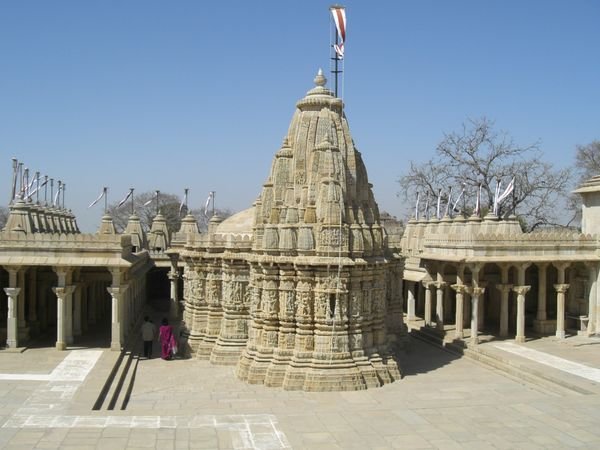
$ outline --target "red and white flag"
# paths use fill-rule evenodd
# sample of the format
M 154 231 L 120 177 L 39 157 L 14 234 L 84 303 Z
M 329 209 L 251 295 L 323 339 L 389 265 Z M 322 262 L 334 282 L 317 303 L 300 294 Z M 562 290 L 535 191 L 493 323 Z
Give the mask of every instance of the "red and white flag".
M 344 55 L 344 45 L 346 38 L 346 21 L 345 8 L 338 6 L 334 6 L 330 8 L 337 31 L 339 38 L 339 42 L 334 43 L 334 49 L 336 53 L 338 59 L 343 59 Z

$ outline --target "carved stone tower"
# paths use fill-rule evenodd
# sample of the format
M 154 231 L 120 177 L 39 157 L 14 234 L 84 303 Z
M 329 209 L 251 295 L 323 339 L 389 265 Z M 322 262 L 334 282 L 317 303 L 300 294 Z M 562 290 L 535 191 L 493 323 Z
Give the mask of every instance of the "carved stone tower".
M 379 222 L 379 214 L 360 154 L 354 146 L 343 110 L 343 102 L 325 87 L 326 80 L 320 70 L 314 81 L 316 86 L 299 102 L 281 149 L 276 153 L 269 176 L 255 205 L 253 236 L 253 257 L 250 264 L 251 327 L 247 346 L 241 357 L 237 372 L 239 377 L 249 382 L 313 391 L 362 389 L 380 385 L 400 377 L 396 362 L 391 359 L 386 321 L 393 302 L 400 303 L 400 293 L 389 270 L 398 267 L 399 261 L 392 261 L 385 251 L 384 231 Z M 401 313 L 396 318 L 401 324 Z

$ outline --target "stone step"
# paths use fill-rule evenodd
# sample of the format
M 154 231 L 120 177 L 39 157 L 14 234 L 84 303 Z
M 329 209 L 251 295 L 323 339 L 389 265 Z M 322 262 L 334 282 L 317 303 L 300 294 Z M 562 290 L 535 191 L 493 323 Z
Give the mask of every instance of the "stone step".
M 569 393 L 588 394 L 600 394 L 600 386 L 589 380 L 566 373 L 558 369 L 552 368 L 518 356 L 491 347 L 490 343 L 471 346 L 467 346 L 464 341 L 444 341 L 441 336 L 436 330 L 429 327 L 412 328 L 410 335 L 415 338 L 455 354 L 461 355 L 477 362 L 493 368 L 519 381 L 529 383 L 543 388 L 547 391 L 559 394 Z

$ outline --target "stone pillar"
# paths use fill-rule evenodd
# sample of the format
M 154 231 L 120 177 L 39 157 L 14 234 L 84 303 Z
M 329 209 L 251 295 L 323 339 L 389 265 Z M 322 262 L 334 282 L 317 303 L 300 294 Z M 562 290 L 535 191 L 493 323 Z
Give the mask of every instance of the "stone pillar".
M 530 290 L 531 286 L 525 284 L 526 269 L 529 267 L 530 263 L 519 264 L 517 268 L 517 285 L 513 287 L 513 291 L 517 294 L 517 307 L 516 332 L 515 341 L 520 343 L 525 342 L 525 299 L 526 293 Z
M 173 272 L 169 272 L 168 276 L 170 281 L 170 311 L 169 313 L 172 318 L 178 317 L 179 312 L 178 301 L 177 294 L 178 296 L 177 287 L 178 279 L 179 277 L 177 273 Z
M 517 295 L 517 313 L 516 332 L 515 341 L 520 343 L 525 342 L 525 297 L 526 293 L 530 290 L 530 286 L 521 285 L 519 286 L 514 286 L 513 290 Z
M 66 309 L 67 303 L 67 297 L 69 297 L 73 291 L 73 286 L 66 286 L 62 287 L 55 287 L 53 290 L 57 297 L 57 333 L 56 350 L 66 350 L 67 346 L 67 332 L 66 327 L 67 313 Z
M 546 276 L 547 272 L 547 263 L 537 263 L 538 269 L 538 306 L 537 311 L 536 320 L 540 321 L 544 321 L 547 319 L 546 308 L 546 284 L 547 280 Z
M 456 292 L 456 302 L 455 325 L 455 339 L 463 339 L 464 337 L 463 325 L 464 309 L 464 299 L 465 287 L 462 283 L 461 279 L 457 277 L 457 283 L 451 286 Z
M 20 292 L 17 298 L 17 308 L 16 312 L 17 316 L 18 330 L 17 329 L 18 334 L 19 342 L 22 343 L 29 341 L 29 328 L 26 320 L 25 299 L 26 292 L 25 285 L 25 275 L 28 269 L 24 268 L 18 269 L 17 286 L 20 290 Z
M 432 282 L 423 282 L 422 284 L 425 289 L 425 297 L 424 316 L 424 320 L 425 326 L 430 326 L 432 323 L 431 315 L 432 311 L 431 312 L 432 307 L 431 303 L 432 297 L 431 292 Z
M 478 344 L 479 314 L 478 310 L 480 297 L 484 294 L 486 288 L 478 287 L 472 287 L 470 291 L 471 297 L 471 337 L 470 342 L 473 344 Z
M 220 331 L 210 355 L 210 360 L 212 364 L 235 365 L 239 361 L 241 353 L 245 347 L 248 336 L 247 330 L 249 317 L 248 311 L 244 303 L 248 281 L 247 266 L 240 260 L 224 260 L 223 265 L 222 298 L 223 314 Z M 289 289 L 293 294 L 293 284 Z M 293 308 L 293 303 L 287 308 Z
M 25 317 L 25 277 L 26 269 L 21 268 L 19 271 L 19 275 L 17 278 L 17 283 L 20 290 L 21 295 L 19 295 L 17 301 L 18 305 L 17 310 L 17 317 L 19 329 L 20 334 L 23 335 L 22 331 L 26 329 L 27 323 Z
M 286 390 L 295 390 L 304 389 L 307 373 L 306 369 L 311 363 L 314 353 L 314 333 L 315 329 L 314 318 L 314 292 L 315 284 L 313 272 L 310 267 L 298 266 L 297 271 L 296 296 L 297 307 L 296 318 L 296 330 L 293 356 L 290 364 L 287 368 L 282 387 Z M 253 332 L 249 337 L 248 344 L 244 353 L 252 352 L 256 345 L 253 341 L 252 335 L 259 336 L 261 332 L 262 322 L 256 312 L 253 315 L 252 326 Z M 252 308 L 256 310 L 260 308 L 262 279 L 262 275 L 258 272 L 253 283 L 256 287 L 253 292 Z M 362 330 L 351 330 L 352 339 L 356 339 L 354 346 L 358 358 L 364 357 L 363 344 L 360 338 Z M 355 307 L 359 309 L 362 316 L 362 299 L 361 280 L 357 277 L 354 281 L 357 295 Z M 238 367 L 238 377 L 240 369 L 244 368 L 245 359 L 241 358 Z
M 480 287 L 479 274 L 482 267 L 481 264 L 475 263 L 470 266 L 470 268 L 472 275 L 471 285 L 468 290 L 468 292 L 471 297 L 470 308 L 471 306 L 470 316 L 471 320 L 470 327 L 471 334 L 470 341 L 473 344 L 478 344 L 479 318 L 479 300 L 485 289 Z
M 73 300 L 73 336 L 80 336 L 82 333 L 81 323 L 82 311 L 82 291 L 84 288 L 81 282 L 75 289 Z
M 510 292 L 513 288 L 513 284 L 498 284 L 497 286 L 501 293 L 500 314 L 499 333 L 500 337 L 508 337 L 508 314 L 509 298 Z
M 556 338 L 565 339 L 565 294 L 569 287 L 569 284 L 565 284 L 565 271 L 569 265 L 569 263 L 553 263 L 557 270 L 557 282 L 554 286 L 557 293 L 557 309 Z
M 170 271 L 168 275 L 170 282 L 170 316 L 176 319 L 179 315 L 179 308 L 178 285 L 179 273 L 178 269 L 177 260 L 177 255 L 170 255 L 171 263 L 171 267 Z
M 424 316 L 424 309 L 425 311 L 424 305 L 425 289 L 422 288 L 422 284 L 418 285 L 415 281 L 415 289 L 418 287 L 416 298 L 415 314 L 418 315 L 421 310 L 423 310 L 423 318 Z
M 106 287 L 107 291 L 111 296 L 112 301 L 111 308 L 112 325 L 111 326 L 111 351 L 120 351 L 124 343 L 123 340 L 123 327 L 121 314 L 122 312 L 122 302 L 126 287 L 119 286 L 117 287 Z
M 588 298 L 588 321 L 587 336 L 590 336 L 596 333 L 596 322 L 597 308 L 596 309 L 597 296 L 596 298 L 598 282 L 597 279 L 598 273 L 596 264 L 591 263 L 587 266 L 588 268 L 588 283 L 589 287 Z
M 294 350 L 295 334 L 296 324 L 294 318 L 296 300 L 295 295 L 296 291 L 295 287 L 295 271 L 293 265 L 282 265 L 280 267 L 280 277 L 278 307 L 279 326 L 278 341 L 278 345 L 273 352 L 273 358 L 267 369 L 264 384 L 268 386 L 282 386 L 284 379 L 286 369 L 292 358 Z M 239 355 L 235 361 L 239 360 Z
M 7 348 L 16 348 L 19 346 L 18 329 L 17 313 L 18 297 L 20 292 L 20 288 L 4 288 L 5 294 L 6 292 L 8 302 L 7 319 L 7 339 L 6 344 Z
M 72 288 L 66 295 L 65 300 L 65 329 L 66 341 L 68 345 L 73 344 L 74 340 L 73 335 L 73 296 L 72 294 L 75 288 L 73 285 Z
M 441 281 L 435 282 L 436 292 L 436 326 L 439 330 L 443 332 L 444 328 L 444 290 L 447 284 Z
M 89 296 L 88 283 L 83 283 L 81 286 L 81 327 L 81 333 L 86 332 L 88 328 L 88 316 L 89 312 L 88 307 L 88 300 Z
M 565 294 L 568 288 L 569 288 L 569 284 L 555 284 L 554 287 L 557 293 L 557 312 L 556 333 L 556 337 L 561 339 L 565 339 Z
M 97 314 L 98 292 L 98 282 L 93 282 L 90 286 L 88 294 L 88 321 L 89 325 L 96 325 Z
M 37 284 L 37 268 L 32 267 L 29 269 L 28 298 L 29 300 L 28 305 L 28 324 L 33 334 L 39 332 L 39 326 L 37 314 L 38 293 Z
M 39 327 L 42 332 L 46 331 L 48 323 L 48 307 L 47 303 L 48 299 L 47 293 L 48 289 L 47 284 L 45 280 L 43 281 L 38 278 L 38 283 L 39 285 L 37 289 L 38 303 L 38 319 Z
M 593 329 L 596 335 L 600 335 L 600 280 L 596 279 L 595 286 L 595 308 L 592 309 L 592 313 L 594 321 Z M 600 270 L 600 268 L 596 268 L 597 277 Z
M 415 308 L 415 282 L 407 282 L 407 321 L 413 321 L 416 319 Z
M 223 273 L 221 261 L 214 260 L 206 263 L 206 268 L 205 296 L 207 305 L 206 316 L 206 324 L 205 331 L 200 342 L 196 353 L 198 358 L 209 359 L 216 341 L 220 333 L 223 315 L 222 300 L 222 277 Z

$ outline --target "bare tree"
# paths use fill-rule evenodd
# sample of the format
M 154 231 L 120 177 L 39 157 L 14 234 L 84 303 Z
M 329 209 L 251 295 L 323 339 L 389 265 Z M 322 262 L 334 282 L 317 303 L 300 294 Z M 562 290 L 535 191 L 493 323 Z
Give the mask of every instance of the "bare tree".
M 577 181 L 579 184 L 595 176 L 600 175 L 600 141 L 596 140 L 586 145 L 579 145 L 576 147 L 575 166 L 574 170 L 577 176 Z M 581 219 L 581 198 L 579 194 L 571 194 L 569 198 L 567 207 L 573 216 L 571 222 L 579 223 Z
M 134 210 L 140 219 L 143 228 L 147 231 L 151 228 L 152 221 L 159 210 L 166 220 L 168 229 L 172 232 L 180 230 L 181 220 L 189 211 L 185 205 L 181 206 L 181 197 L 174 194 L 166 193 L 160 193 L 158 197 L 158 206 L 155 192 L 146 192 L 134 195 Z M 120 232 L 125 229 L 131 213 L 131 199 L 125 202 L 120 208 L 117 202 L 110 204 L 108 208 L 108 212 L 113 218 L 115 225 Z M 204 209 L 191 209 L 190 212 L 197 220 L 201 231 L 206 230 L 210 217 L 204 214 Z M 224 218 L 229 216 L 233 213 L 227 209 L 216 209 L 215 213 Z
M 420 191 L 422 200 L 427 194 L 432 199 L 437 199 L 439 189 L 443 189 L 445 202 L 450 187 L 454 187 L 455 192 L 460 192 L 461 186 L 465 186 L 465 195 L 469 211 L 473 210 L 478 189 L 481 184 L 481 206 L 484 211 L 493 207 L 497 180 L 502 180 L 505 186 L 515 176 L 515 188 L 512 196 L 499 207 L 499 215 L 505 215 L 515 210 L 520 217 L 524 229 L 531 230 L 541 226 L 552 226 L 561 225 L 561 208 L 557 208 L 557 203 L 565 205 L 570 173 L 569 169 L 555 170 L 550 163 L 544 161 L 538 142 L 523 147 L 516 144 L 508 133 L 495 131 L 493 122 L 484 117 L 467 121 L 463 126 L 461 131 L 446 134 L 436 149 L 436 156 L 423 164 L 416 164 L 412 162 L 408 173 L 400 177 L 399 182 L 405 199 L 412 201 Z
M 6 224 L 8 218 L 9 212 L 8 208 L 3 206 L 0 206 L 0 230 L 2 230 Z
M 600 174 L 600 141 L 596 140 L 586 145 L 576 147 L 576 161 L 575 165 L 577 173 L 578 173 L 580 182 L 584 181 L 592 177 Z
M 203 232 L 207 230 L 209 221 L 211 217 L 212 211 L 211 211 L 206 214 L 203 209 L 191 209 L 189 213 L 196 218 L 200 231 Z M 215 208 L 214 214 L 224 219 L 232 215 L 234 213 L 229 209 L 221 209 Z
M 157 200 L 155 192 L 146 192 L 138 194 L 134 194 L 134 203 L 133 208 L 135 212 L 139 217 L 143 228 L 147 231 L 150 229 L 152 222 L 158 211 L 165 217 L 168 229 L 172 232 L 176 231 L 180 228 L 181 218 L 179 211 L 181 199 L 177 195 L 166 193 L 160 193 Z M 115 225 L 120 232 L 124 230 L 131 214 L 131 199 L 120 207 L 117 202 L 110 204 L 108 208 L 108 212 L 113 218 Z

